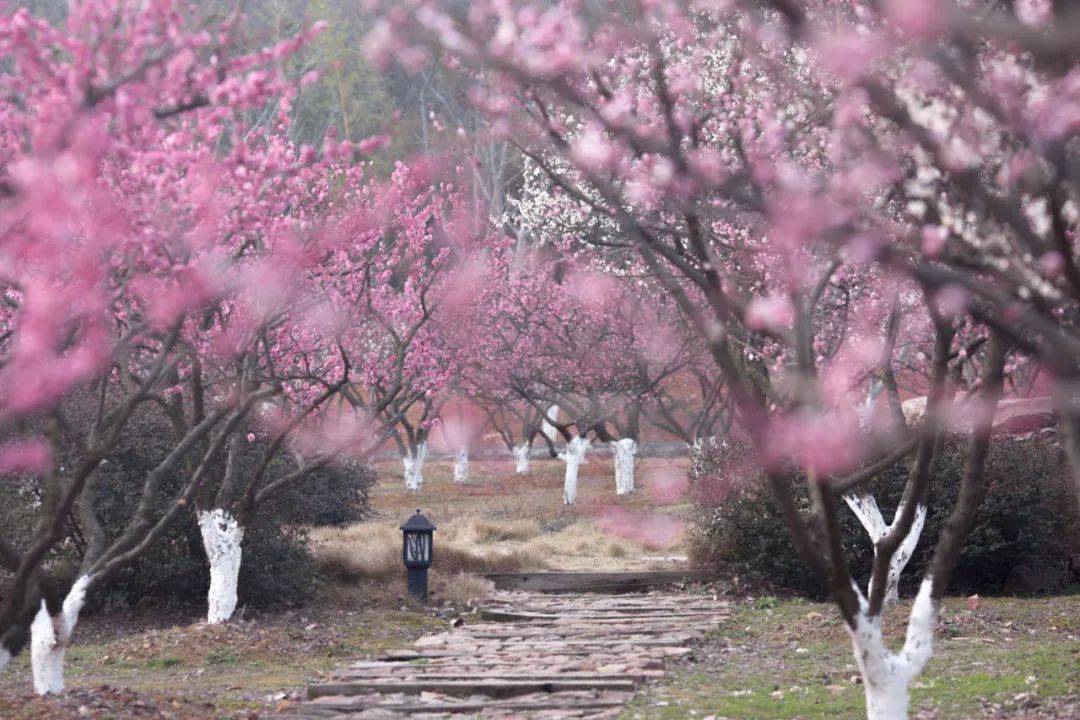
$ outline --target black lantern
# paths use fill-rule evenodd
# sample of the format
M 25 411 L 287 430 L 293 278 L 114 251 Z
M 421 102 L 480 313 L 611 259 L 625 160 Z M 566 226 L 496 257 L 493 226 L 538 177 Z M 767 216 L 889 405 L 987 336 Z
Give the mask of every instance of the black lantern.
M 428 585 L 427 574 L 433 558 L 433 533 L 437 528 L 417 509 L 416 513 L 399 527 L 403 533 L 403 561 L 407 569 L 407 586 L 409 594 L 422 601 L 426 600 L 428 593 Z

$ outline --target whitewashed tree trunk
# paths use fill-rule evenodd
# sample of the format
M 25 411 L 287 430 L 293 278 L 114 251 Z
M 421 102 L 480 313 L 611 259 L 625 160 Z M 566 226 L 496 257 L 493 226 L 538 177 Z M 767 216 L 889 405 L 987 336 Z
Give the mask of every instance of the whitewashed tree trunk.
M 911 528 L 890 560 L 886 582 L 885 602 L 890 605 L 899 601 L 899 584 L 900 576 L 913 555 L 918 543 L 925 523 L 927 511 L 925 505 L 918 505 Z M 868 493 L 844 495 L 844 498 L 849 507 L 860 521 L 875 546 L 889 532 L 890 527 L 885 524 L 881 511 L 872 495 Z M 896 511 L 893 522 L 895 523 L 902 513 L 904 507 L 901 502 Z M 873 589 L 872 585 L 867 592 L 872 594 Z
M 870 617 L 866 612 L 865 601 L 856 619 L 854 629 L 845 625 L 851 637 L 854 655 L 863 679 L 867 708 L 867 720 L 907 720 L 910 695 L 910 684 L 922 671 L 933 652 L 933 633 L 939 607 L 931 596 L 931 580 L 928 576 L 923 582 L 912 608 L 904 645 L 899 653 L 892 653 L 885 645 L 881 628 L 881 615 Z
M 80 612 L 85 602 L 91 576 L 85 575 L 78 578 L 66 596 L 59 616 L 51 616 L 47 610 L 44 600 L 31 625 L 31 663 L 34 688 L 39 695 L 58 694 L 64 692 L 64 662 L 68 646 Z
M 404 470 L 404 476 L 406 488 L 415 492 L 419 492 L 423 484 L 423 465 L 426 458 L 427 444 L 423 442 L 418 444 L 415 455 L 410 454 L 408 450 L 402 459 Z
M 464 483 L 468 481 L 469 475 L 469 460 L 468 449 L 465 447 L 460 447 L 456 453 L 453 471 L 453 481 L 456 483 Z
M 908 534 L 897 549 L 890 561 L 886 583 L 885 600 L 886 604 L 891 604 L 899 601 L 899 583 L 901 574 L 913 555 L 920 538 L 926 520 L 927 510 L 926 505 L 918 505 Z M 897 511 L 897 518 L 902 509 L 902 505 Z
M 585 453 L 591 442 L 587 439 L 579 436 L 574 438 L 568 443 L 566 451 L 558 456 L 566 463 L 564 482 L 564 504 L 573 505 L 576 501 L 579 466 L 585 462 Z
M 519 475 L 524 475 L 529 473 L 530 459 L 530 455 L 531 449 L 528 444 L 523 442 L 523 443 L 513 448 L 513 453 L 515 457 L 515 473 Z
M 635 455 L 638 448 L 637 443 L 632 438 L 625 438 L 609 443 L 612 448 L 614 463 L 616 490 L 618 495 L 632 494 L 635 490 L 634 475 Z
M 211 511 L 199 512 L 197 518 L 204 547 L 210 566 L 210 585 L 208 595 L 208 606 L 207 623 L 220 625 L 230 619 L 237 605 L 238 578 L 241 565 L 244 529 L 228 511 L 219 508 Z
M 559 408 L 558 405 L 552 405 L 547 411 L 541 426 L 542 431 L 550 440 L 555 441 L 557 431 L 553 423 L 558 421 Z
M 9 663 L 12 657 L 11 652 L 7 648 L 0 646 L 0 673 L 4 670 Z
M 699 437 L 687 445 L 690 452 L 692 462 L 696 462 L 700 458 L 701 454 L 705 448 L 710 447 L 716 442 L 715 436 L 710 436 L 706 437 Z

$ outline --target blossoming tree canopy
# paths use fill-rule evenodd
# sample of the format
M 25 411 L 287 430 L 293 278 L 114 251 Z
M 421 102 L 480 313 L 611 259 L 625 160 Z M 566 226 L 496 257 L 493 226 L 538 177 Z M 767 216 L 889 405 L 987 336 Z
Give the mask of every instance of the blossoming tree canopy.
M 615 247 L 631 247 L 705 339 L 804 560 L 829 583 L 860 659 L 870 718 L 907 717 L 908 685 L 928 659 L 937 606 L 981 495 L 982 467 L 1004 371 L 1017 368 L 1017 353 L 1035 360 L 1062 384 L 1058 397 L 1069 455 L 1080 458 L 1080 428 L 1070 390 L 1080 373 L 1074 326 L 1066 321 L 1080 296 L 1074 270 L 1077 214 L 1078 33 L 1072 21 L 1054 25 L 1050 3 L 993 4 L 974 14 L 966 3 L 900 2 L 647 3 L 615 12 L 580 3 L 478 2 L 462 13 L 449 3 L 415 0 L 386 13 L 370 39 L 372 53 L 416 65 L 434 46 L 479 78 L 472 96 L 497 131 L 515 140 L 542 177 L 531 197 L 568 196 L 577 214 L 539 212 L 540 219 L 575 223 L 583 241 L 604 257 Z M 904 650 L 894 655 L 882 644 L 880 619 L 892 561 L 919 521 L 944 427 L 965 414 L 960 426 L 971 435 L 968 475 L 914 609 Z M 860 490 L 882 467 L 912 452 L 916 455 L 901 511 L 877 541 L 873 577 L 867 594 L 853 587 L 837 544 L 816 545 L 814 533 L 836 540 L 835 506 L 841 494 Z M 919 431 L 900 430 L 895 412 L 877 419 L 858 410 L 875 375 L 892 385 L 901 328 L 918 336 L 928 412 Z M 792 465 L 807 477 L 815 513 L 801 517 L 782 477 Z M 862 431 L 869 436 L 853 453 L 849 437 Z M 898 312 L 920 317 L 916 324 L 896 321 Z M 958 387 L 977 399 L 956 403 Z
M 363 253 L 344 260 L 345 272 L 328 275 L 345 329 L 343 350 L 363 372 L 343 395 L 353 407 L 381 418 L 401 451 L 409 489 L 419 490 L 423 483 L 422 468 L 430 429 L 447 397 L 446 388 L 459 369 L 450 337 L 467 312 L 474 258 L 488 240 L 488 224 L 478 221 L 463 195 L 442 174 L 437 162 L 398 166 L 387 184 L 374 184 L 364 204 L 378 213 L 378 224 L 357 227 L 344 226 L 346 232 L 367 237 L 369 244 Z
M 355 159 L 383 144 L 381 137 L 355 144 L 328 141 L 320 148 L 297 146 L 289 140 L 289 108 L 298 86 L 282 69 L 282 61 L 319 31 L 312 29 L 270 47 L 244 52 L 233 42 L 238 16 L 205 20 L 195 4 L 165 0 L 135 4 L 88 0 L 72 3 L 63 24 L 53 25 L 21 9 L 0 17 L 0 42 L 13 67 L 0 78 L 5 90 L 0 105 L 0 281 L 4 286 L 0 417 L 3 423 L 2 472 L 35 474 L 45 499 L 31 545 L 18 549 L 0 529 L 0 559 L 15 580 L 0 603 L 0 646 L 4 663 L 22 648 L 33 622 L 35 684 L 42 693 L 63 689 L 63 655 L 86 595 L 139 555 L 187 508 L 217 514 L 223 532 L 273 493 L 347 450 L 360 452 L 381 439 L 381 422 L 367 414 L 355 422 L 330 421 L 328 401 L 359 375 L 374 376 L 394 368 L 368 356 L 353 358 L 339 323 L 334 322 L 335 295 L 327 278 L 364 277 L 379 271 L 370 240 L 393 226 L 372 194 Z M 106 533 L 94 511 L 92 486 L 118 440 L 145 422 L 157 422 L 171 449 L 146 476 L 138 507 L 118 537 Z M 89 540 L 73 586 L 40 565 L 75 508 Z M 240 554 L 220 551 L 220 533 L 207 533 L 211 565 L 224 557 L 210 616 L 229 616 Z M 243 478 L 235 472 L 237 449 L 258 433 L 266 436 L 265 459 Z M 302 461 L 280 477 L 267 472 L 271 458 L 286 445 Z M 161 481 L 185 468 L 179 490 L 164 492 Z M 381 313 L 401 306 L 375 304 Z

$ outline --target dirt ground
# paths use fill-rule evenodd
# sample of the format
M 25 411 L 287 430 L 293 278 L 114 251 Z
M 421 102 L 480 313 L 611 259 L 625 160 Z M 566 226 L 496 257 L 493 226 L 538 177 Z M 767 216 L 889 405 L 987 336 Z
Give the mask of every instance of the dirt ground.
M 344 528 L 326 528 L 313 532 L 314 550 L 328 576 L 337 573 L 351 577 L 382 577 L 400 573 L 400 533 L 397 527 L 418 508 L 435 524 L 436 571 L 446 574 L 460 571 L 615 570 L 673 569 L 684 563 L 683 526 L 689 507 L 684 497 L 687 459 L 647 458 L 639 460 L 635 494 L 616 496 L 611 458 L 591 457 L 581 468 L 577 505 L 563 505 L 563 464 L 556 460 L 533 460 L 530 475 L 514 475 L 512 461 L 473 461 L 468 483 L 453 484 L 451 464 L 431 461 L 425 468 L 425 484 L 418 494 L 405 489 L 399 463 L 380 463 L 380 481 L 371 495 L 375 518 Z
M 626 720 L 707 719 L 823 719 L 865 717 L 863 693 L 847 635 L 834 608 L 828 604 L 760 597 L 742 599 L 742 609 L 716 630 L 692 661 L 665 683 L 654 687 L 623 715 Z M 918 720 L 1042 720 L 1080 718 L 1080 595 L 1043 598 L 981 598 L 973 610 L 965 598 L 949 598 L 939 620 L 933 659 L 912 687 L 912 717 Z M 887 618 L 886 631 L 896 645 L 902 642 L 909 601 Z
M 39 699 L 32 696 L 28 658 L 20 655 L 0 677 L 0 720 L 171 718 L 254 718 L 269 715 L 300 697 L 308 681 L 353 657 L 371 656 L 410 644 L 415 637 L 444 627 L 490 586 L 461 570 L 604 567 L 609 569 L 673 566 L 665 557 L 683 554 L 679 521 L 687 509 L 669 479 L 685 476 L 685 460 L 644 460 L 640 465 L 640 490 L 630 498 L 616 498 L 610 459 L 592 458 L 583 466 L 577 507 L 562 506 L 562 463 L 556 460 L 535 460 L 530 476 L 514 476 L 511 462 L 474 461 L 469 484 L 453 485 L 448 461 L 428 461 L 425 486 L 419 494 L 405 491 L 399 463 L 382 463 L 372 497 L 373 519 L 347 528 L 315 529 L 312 547 L 326 580 L 304 607 L 271 612 L 243 610 L 239 618 L 225 626 L 206 626 L 197 608 L 184 611 L 144 610 L 84 616 L 78 624 L 65 671 L 69 691 L 63 698 Z M 399 524 L 419 507 L 438 525 L 431 606 L 423 608 L 405 599 Z M 643 519 L 660 518 L 661 533 L 628 531 L 627 518 L 639 525 Z
M 416 636 L 444 628 L 490 586 L 463 572 L 490 569 L 671 568 L 685 552 L 680 528 L 689 508 L 681 494 L 686 460 L 645 459 L 639 466 L 639 491 L 627 499 L 615 496 L 610 459 L 592 457 L 583 467 L 577 506 L 563 507 L 560 461 L 535 461 L 530 476 L 515 476 L 510 462 L 474 461 L 469 484 L 453 485 L 449 462 L 428 462 L 425 488 L 418 495 L 405 491 L 399 463 L 382 463 L 373 498 L 374 518 L 347 528 L 316 529 L 312 548 L 325 578 L 312 600 L 301 607 L 270 612 L 245 611 L 227 626 L 206 627 L 196 610 L 127 612 L 85 617 L 80 621 L 67 665 L 69 692 L 61 699 L 32 697 L 27 657 L 19 657 L 0 678 L 0 717 L 4 720 L 253 719 L 272 715 L 300 697 L 307 683 L 350 658 L 370 656 L 409 644 Z M 624 713 L 625 718 L 858 718 L 864 703 L 846 637 L 831 606 L 769 597 L 740 598 L 740 612 L 717 630 L 689 663 L 664 684 L 653 687 Z M 1039 720 L 1080 716 L 1080 596 L 1035 599 L 983 598 L 975 611 L 962 599 L 951 600 L 942 616 L 934 659 L 914 689 L 914 707 L 921 720 L 1015 718 Z M 437 526 L 432 604 L 424 609 L 404 599 L 398 525 L 419 506 Z

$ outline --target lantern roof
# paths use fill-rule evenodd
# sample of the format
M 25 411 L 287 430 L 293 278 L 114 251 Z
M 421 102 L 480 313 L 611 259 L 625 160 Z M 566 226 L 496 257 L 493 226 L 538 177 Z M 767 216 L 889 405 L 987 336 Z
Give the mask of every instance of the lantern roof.
M 405 523 L 401 525 L 399 529 L 405 532 L 420 532 L 424 531 L 431 532 L 437 529 L 421 512 L 418 508 L 415 514 L 408 519 Z

